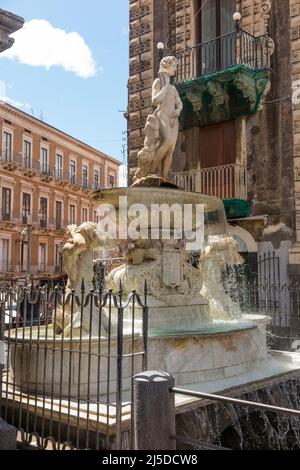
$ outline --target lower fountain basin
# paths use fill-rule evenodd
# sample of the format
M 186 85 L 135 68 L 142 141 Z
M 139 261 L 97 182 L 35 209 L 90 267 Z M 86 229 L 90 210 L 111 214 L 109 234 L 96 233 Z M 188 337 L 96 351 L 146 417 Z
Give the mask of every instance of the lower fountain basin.
M 62 339 L 54 336 L 49 327 L 46 338 L 46 330 L 40 327 L 39 336 L 37 328 L 32 331 L 30 339 L 26 327 L 24 339 L 18 331 L 18 336 L 14 338 L 14 331 L 10 330 L 10 352 L 9 356 L 10 368 L 10 378 L 15 387 L 23 393 L 66 398 L 71 397 L 82 400 L 98 400 L 108 393 L 112 394 L 116 391 L 117 369 L 117 339 L 99 338 L 84 338 Z M 149 336 L 148 345 L 148 369 L 166 371 L 174 375 L 177 385 L 203 383 L 237 376 L 258 368 L 260 363 L 268 358 L 268 351 L 266 343 L 266 328 L 270 321 L 270 317 L 252 316 L 243 316 L 241 320 L 204 326 L 200 331 L 193 331 L 175 334 L 158 334 Z M 142 370 L 142 356 L 136 357 L 133 365 L 130 356 L 123 358 L 123 391 L 129 390 L 132 376 Z M 132 335 L 124 335 L 123 354 L 128 356 L 132 351 Z M 136 334 L 134 340 L 134 348 L 136 352 L 142 350 L 141 336 Z M 109 351 L 111 358 L 107 358 Z

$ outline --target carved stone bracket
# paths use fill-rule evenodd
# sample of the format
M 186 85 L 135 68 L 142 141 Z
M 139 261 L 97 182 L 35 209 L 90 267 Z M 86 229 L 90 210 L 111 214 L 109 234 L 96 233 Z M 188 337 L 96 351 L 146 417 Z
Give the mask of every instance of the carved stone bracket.
M 239 66 L 232 69 L 228 69 L 208 77 L 201 77 L 196 79 L 191 82 L 177 85 L 184 107 L 181 119 L 181 125 L 182 129 L 196 126 L 203 127 L 213 123 L 222 122 L 236 118 L 242 115 L 249 115 L 261 110 L 263 106 L 263 102 L 264 98 L 270 89 L 270 71 L 264 70 L 255 72 L 244 66 Z

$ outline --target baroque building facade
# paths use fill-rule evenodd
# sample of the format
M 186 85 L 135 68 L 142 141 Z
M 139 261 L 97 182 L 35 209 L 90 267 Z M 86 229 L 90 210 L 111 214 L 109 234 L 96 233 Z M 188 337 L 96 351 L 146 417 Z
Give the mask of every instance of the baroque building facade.
M 87 221 L 98 222 L 98 215 L 89 198 L 89 192 L 102 188 L 118 186 L 120 162 L 38 119 L 4 102 L 0 102 L 0 280 L 18 280 L 29 276 L 35 280 L 49 280 L 58 279 L 63 275 L 62 248 L 65 242 L 65 229 L 67 225 L 80 224 Z M 24 19 L 10 12 L 0 9 L 0 53 L 11 47 L 15 41 L 9 36 L 24 25 Z
M 91 191 L 106 187 L 113 187 L 118 185 L 120 162 L 36 118 L 1 101 L 0 106 L 0 278 L 13 280 L 26 277 L 28 267 L 28 246 L 30 242 L 29 258 L 30 274 L 33 279 L 58 279 L 62 274 L 62 261 L 61 252 L 65 239 L 65 227 L 72 224 L 80 224 L 87 221 L 97 221 L 98 214 L 88 196 Z M 28 229 L 30 232 L 28 241 Z
M 281 268 L 281 283 L 291 277 L 297 280 L 300 275 L 300 90 L 300 0 L 130 0 L 130 62 L 128 118 L 129 181 L 137 167 L 137 155 L 143 144 L 143 130 L 147 116 L 152 111 L 151 98 L 151 85 L 157 74 L 159 61 L 157 43 L 164 43 L 164 55 L 175 55 L 178 60 L 177 86 L 184 104 L 181 120 L 181 129 L 175 154 L 172 172 L 178 186 L 227 199 L 230 230 L 239 242 L 241 252 L 246 253 L 251 263 L 274 254 Z M 243 201 L 248 210 L 242 216 L 230 207 L 231 201 Z M 235 12 L 240 12 L 240 19 L 232 20 Z

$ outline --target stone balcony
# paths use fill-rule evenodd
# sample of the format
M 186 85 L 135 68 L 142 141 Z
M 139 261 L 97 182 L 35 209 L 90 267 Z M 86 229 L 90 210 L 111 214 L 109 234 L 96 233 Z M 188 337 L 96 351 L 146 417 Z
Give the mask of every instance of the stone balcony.
M 184 105 L 180 123 L 183 129 L 191 127 L 204 127 L 208 125 L 234 119 L 240 116 L 253 114 L 262 108 L 263 100 L 270 88 L 270 58 L 274 50 L 274 44 L 271 38 L 267 35 L 256 37 L 243 30 L 239 30 L 232 33 L 198 45 L 175 54 L 178 60 L 178 71 L 175 82 Z
M 247 200 L 247 180 L 246 167 L 239 164 L 232 164 L 228 165 L 202 169 L 201 168 L 185 172 L 175 173 L 173 175 L 173 181 L 179 188 L 187 191 L 196 192 L 223 199 L 238 199 Z

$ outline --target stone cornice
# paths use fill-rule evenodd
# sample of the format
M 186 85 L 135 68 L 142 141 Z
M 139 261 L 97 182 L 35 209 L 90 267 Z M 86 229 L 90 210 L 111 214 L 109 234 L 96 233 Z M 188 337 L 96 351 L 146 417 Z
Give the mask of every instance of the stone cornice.
M 71 151 L 98 163 L 100 162 L 94 158 L 98 157 L 102 160 L 106 160 L 112 164 L 119 165 L 123 164 L 120 161 L 109 156 L 96 149 L 95 149 L 58 129 L 8 104 L 0 101 L 0 117 L 10 120 L 16 124 L 25 127 L 25 122 L 27 128 L 33 132 L 41 134 L 50 140 L 55 140 L 55 143 L 66 147 Z
M 0 9 L 0 53 L 11 47 L 14 43 L 14 39 L 9 37 L 9 35 L 22 28 L 24 23 L 24 19 L 7 11 Z

